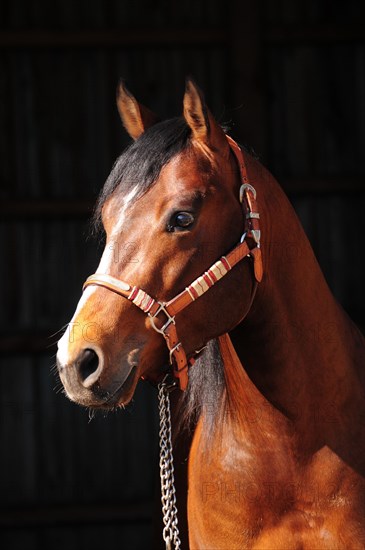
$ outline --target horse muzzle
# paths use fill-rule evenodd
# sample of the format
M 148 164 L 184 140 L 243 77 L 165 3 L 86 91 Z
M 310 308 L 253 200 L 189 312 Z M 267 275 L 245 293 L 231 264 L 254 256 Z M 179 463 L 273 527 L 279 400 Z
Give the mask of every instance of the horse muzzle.
M 112 376 L 106 376 L 107 370 L 103 354 L 98 349 L 88 348 L 81 350 L 76 358 L 70 360 L 69 356 L 65 361 L 63 354 L 62 345 L 57 355 L 57 363 L 60 379 L 70 400 L 87 407 L 108 409 L 126 405 L 132 397 L 138 381 L 138 366 L 136 360 L 138 354 L 133 350 L 129 353 L 126 361 L 121 361 L 122 364 Z

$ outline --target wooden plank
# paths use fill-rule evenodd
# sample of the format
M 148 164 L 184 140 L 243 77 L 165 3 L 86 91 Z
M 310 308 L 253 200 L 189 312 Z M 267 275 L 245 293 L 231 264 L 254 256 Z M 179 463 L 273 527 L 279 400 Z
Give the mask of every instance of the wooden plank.
M 183 46 L 188 47 L 220 45 L 227 41 L 227 32 L 222 29 L 194 29 L 187 31 L 183 29 L 169 29 L 165 28 L 152 30 L 148 29 L 111 29 L 106 31 L 102 30 L 58 31 L 49 30 L 25 31 L 0 31 L 0 48 L 91 48 L 95 47 L 104 48 L 129 47 Z
M 265 79 L 264 74 L 263 28 L 261 22 L 261 2 L 243 2 L 239 0 L 232 0 L 227 7 L 230 19 L 230 36 L 228 64 L 230 89 L 227 91 L 230 98 L 230 113 L 235 125 L 234 137 L 240 138 L 257 152 L 261 158 L 266 159 L 267 128 Z
M 63 219 L 84 219 L 91 216 L 96 199 L 70 199 L 60 200 L 56 199 L 44 200 L 39 200 L 34 199 L 30 200 L 5 200 L 0 202 L 0 216 L 2 220 L 7 219 L 35 219 L 39 220 L 60 218 Z
M 328 176 L 321 177 L 300 178 L 285 178 L 279 179 L 279 181 L 284 190 L 289 194 L 311 195 L 322 194 L 331 194 L 340 193 L 342 194 L 365 193 L 365 177 L 339 176 L 332 177 Z
M 89 524 L 96 525 L 100 524 L 137 523 L 148 523 L 152 521 L 152 513 L 153 503 L 143 501 L 117 505 L 76 505 L 72 504 L 44 506 L 38 505 L 33 505 L 29 507 L 0 508 L 0 528 L 46 527 L 65 525 L 78 525 Z
M 275 26 L 267 30 L 264 38 L 270 45 L 274 44 L 281 45 L 317 44 L 346 43 L 361 43 L 365 42 L 365 38 L 364 25 L 356 24 L 347 24 L 342 26 L 330 24 L 328 25 L 317 25 L 297 26 L 293 25 Z
M 0 216 L 2 220 L 26 219 L 41 220 L 69 219 L 76 220 L 89 218 L 92 214 L 96 199 L 86 199 L 48 200 L 5 200 L 0 203 Z M 311 176 L 304 178 L 278 178 L 279 182 L 286 192 L 290 194 L 321 194 L 342 193 L 347 194 L 357 192 L 365 192 L 365 176 L 336 176 Z

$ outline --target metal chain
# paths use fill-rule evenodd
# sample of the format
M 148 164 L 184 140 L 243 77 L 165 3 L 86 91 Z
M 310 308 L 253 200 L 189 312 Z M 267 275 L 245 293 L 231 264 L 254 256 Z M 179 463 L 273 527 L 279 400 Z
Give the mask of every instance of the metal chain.
M 171 415 L 169 394 L 170 386 L 163 380 L 158 387 L 159 412 L 160 422 L 159 440 L 160 450 L 160 466 L 161 496 L 162 510 L 164 526 L 163 531 L 163 538 L 166 544 L 166 550 L 179 550 L 181 547 L 181 542 L 179 537 L 178 520 L 176 501 L 176 494 L 174 482 L 174 472 L 172 446 L 171 431 Z

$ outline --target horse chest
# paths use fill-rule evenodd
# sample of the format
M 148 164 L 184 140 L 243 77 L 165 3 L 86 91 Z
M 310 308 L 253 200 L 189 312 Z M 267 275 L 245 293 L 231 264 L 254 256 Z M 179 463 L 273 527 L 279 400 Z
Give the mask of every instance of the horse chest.
M 365 488 L 362 481 L 328 449 L 323 450 L 307 467 L 300 467 L 291 458 L 285 441 L 268 442 L 265 449 L 254 437 L 249 441 L 236 441 L 231 437 L 229 444 L 224 437 L 219 441 L 214 439 L 207 445 L 202 439 L 202 423 L 197 428 L 189 458 L 189 482 L 188 511 L 190 546 L 191 550 L 207 548 L 216 550 L 253 549 L 296 549 L 311 550 L 315 548 L 334 549 L 365 548 Z

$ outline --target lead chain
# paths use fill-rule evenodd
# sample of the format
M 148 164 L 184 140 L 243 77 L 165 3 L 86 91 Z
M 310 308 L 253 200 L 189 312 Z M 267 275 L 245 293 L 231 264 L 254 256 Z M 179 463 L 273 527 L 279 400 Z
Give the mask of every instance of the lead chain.
M 163 520 L 164 525 L 163 532 L 163 538 L 166 544 L 166 550 L 179 550 L 181 547 L 181 542 L 179 536 L 177 511 L 176 502 L 176 494 L 174 482 L 174 472 L 172 446 L 171 431 L 171 415 L 169 395 L 169 388 L 163 380 L 158 387 L 159 412 L 160 422 L 159 440 L 160 450 L 160 466 L 161 496 Z

